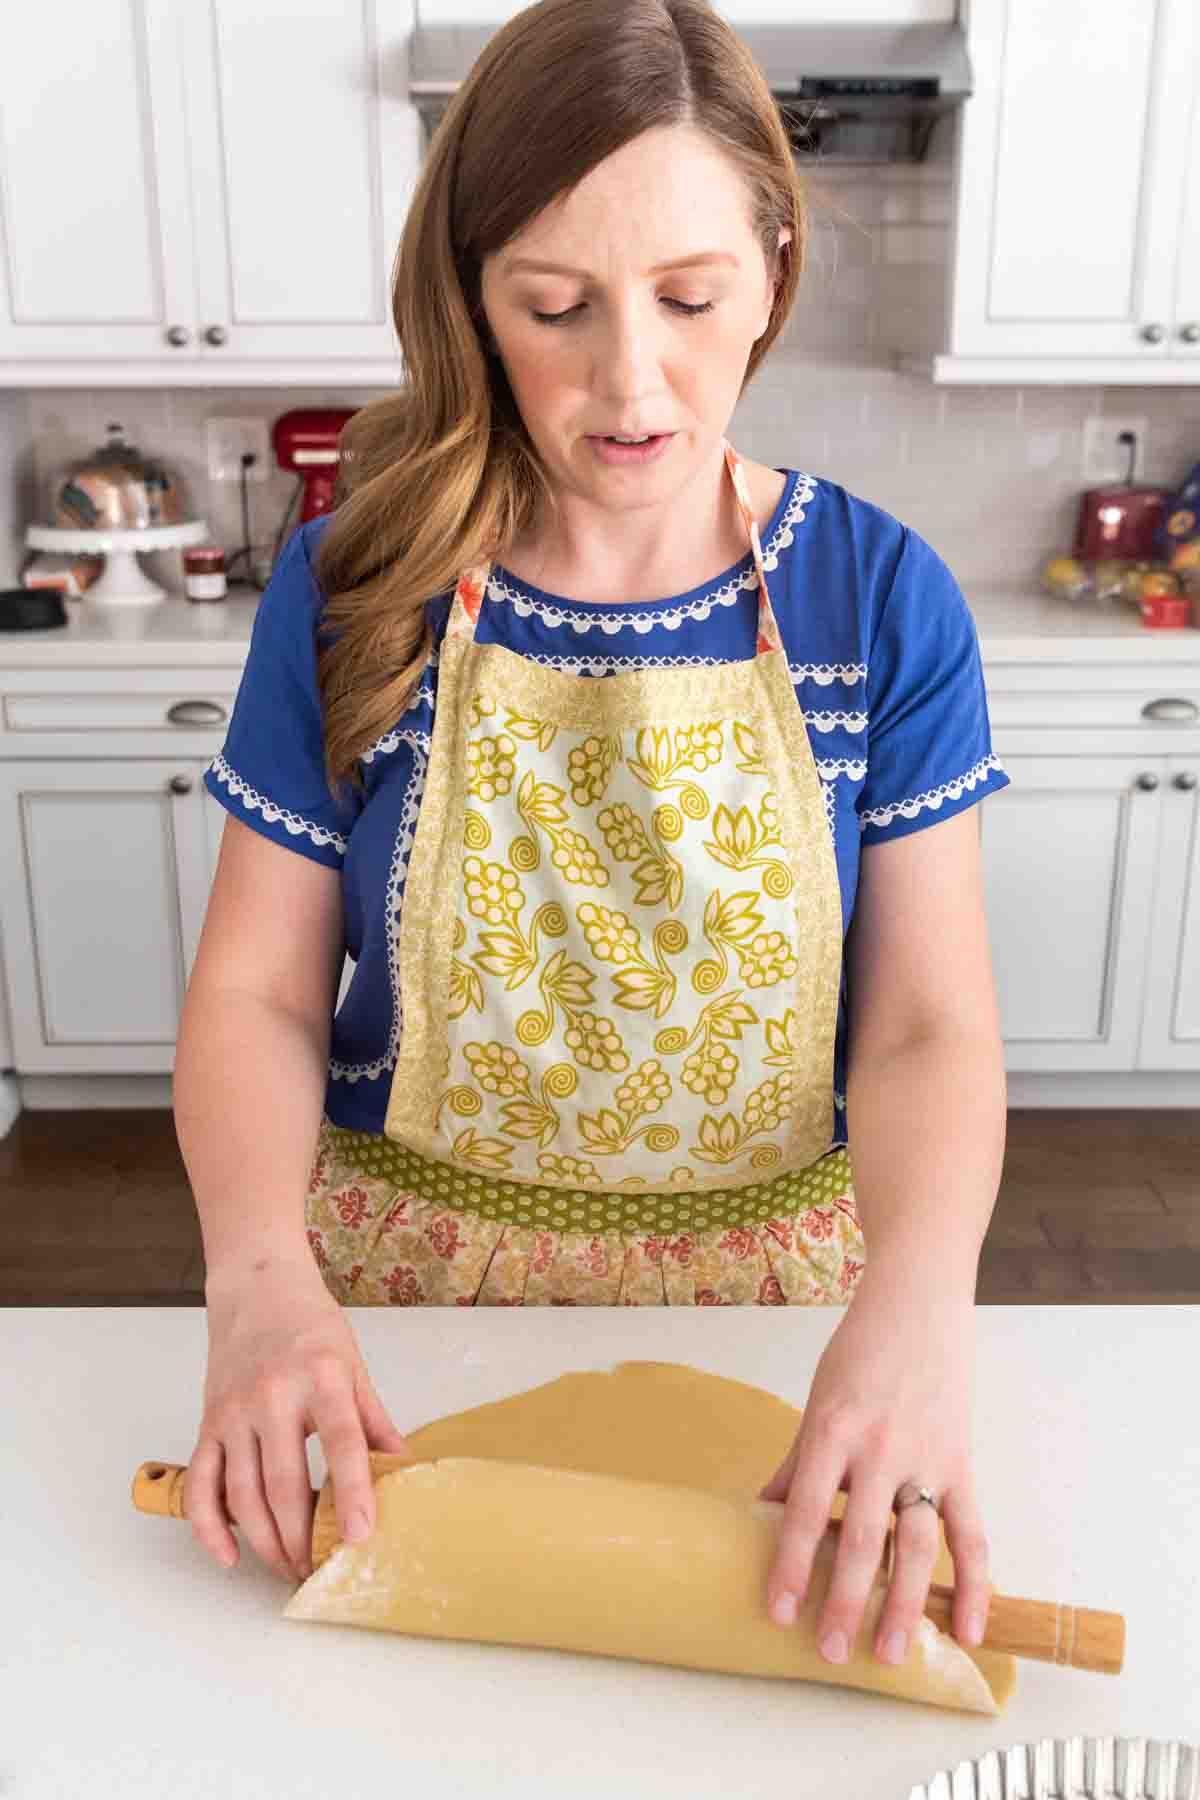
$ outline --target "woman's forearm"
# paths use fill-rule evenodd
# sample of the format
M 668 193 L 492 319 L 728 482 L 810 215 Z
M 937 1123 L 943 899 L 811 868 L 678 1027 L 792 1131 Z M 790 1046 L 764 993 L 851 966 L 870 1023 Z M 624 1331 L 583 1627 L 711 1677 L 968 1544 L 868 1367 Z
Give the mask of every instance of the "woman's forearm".
M 312 1260 L 305 1232 L 305 1200 L 326 1088 L 329 1031 L 253 993 L 193 983 L 189 988 L 180 1027 L 173 1084 L 173 1107 L 178 1139 L 200 1219 L 206 1266 L 206 1289 L 266 1261 Z
M 974 1294 L 979 1256 L 1001 1180 L 1006 1132 L 1007 1090 L 1001 1039 L 947 1030 L 912 1041 L 882 1058 L 852 1063 L 847 1074 L 847 1136 L 855 1197 L 868 1257 L 862 1279 L 872 1274 L 872 1288 L 883 1278 L 889 1288 L 929 1293 L 932 1287 Z

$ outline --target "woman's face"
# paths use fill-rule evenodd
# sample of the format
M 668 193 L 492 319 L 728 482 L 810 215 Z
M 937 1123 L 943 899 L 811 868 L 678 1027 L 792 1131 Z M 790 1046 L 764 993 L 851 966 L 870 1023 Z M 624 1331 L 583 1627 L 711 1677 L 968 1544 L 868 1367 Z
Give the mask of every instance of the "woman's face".
M 710 458 L 733 413 L 752 346 L 769 324 L 774 287 L 748 219 L 748 196 L 739 176 L 702 135 L 685 126 L 650 130 L 608 157 L 501 250 L 483 259 L 482 304 L 517 405 L 553 484 L 600 503 L 670 490 Z M 673 433 L 663 452 L 652 461 L 612 466 L 597 453 L 593 439 L 604 434 Z M 526 260 L 560 266 L 551 271 L 521 266 Z M 662 266 L 700 256 L 686 266 Z

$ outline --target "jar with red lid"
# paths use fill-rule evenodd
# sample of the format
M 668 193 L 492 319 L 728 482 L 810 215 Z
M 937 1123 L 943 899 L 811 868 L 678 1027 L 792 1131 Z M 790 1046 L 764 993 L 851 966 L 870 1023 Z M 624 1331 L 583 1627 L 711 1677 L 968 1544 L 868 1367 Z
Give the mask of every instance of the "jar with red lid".
M 216 545 L 199 545 L 185 548 L 182 553 L 186 597 L 192 601 L 209 601 L 225 599 L 227 592 L 227 586 L 224 548 Z

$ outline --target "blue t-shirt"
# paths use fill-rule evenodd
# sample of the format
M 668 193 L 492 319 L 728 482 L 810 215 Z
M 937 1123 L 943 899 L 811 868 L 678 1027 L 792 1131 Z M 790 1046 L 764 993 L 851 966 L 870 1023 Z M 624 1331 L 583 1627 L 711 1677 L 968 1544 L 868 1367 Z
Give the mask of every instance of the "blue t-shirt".
M 835 482 L 789 469 L 785 488 L 761 540 L 769 589 L 824 792 L 840 880 L 844 934 L 853 914 L 861 848 L 931 826 L 1011 784 L 993 749 L 974 618 L 946 564 L 916 532 Z M 248 655 L 222 753 L 204 774 L 208 790 L 238 819 L 274 841 L 342 873 L 346 948 L 356 967 L 332 1027 L 326 1114 L 335 1125 L 381 1133 L 402 1025 L 395 933 L 429 752 L 438 678 L 436 657 L 450 609 L 450 589 L 428 602 L 436 653 L 401 717 L 360 759 L 366 791 L 336 803 L 326 783 L 316 671 L 317 629 L 323 598 L 310 563 L 327 515 L 298 527 L 284 548 L 257 608 Z M 494 563 L 476 637 L 586 679 L 632 668 L 709 665 L 755 655 L 758 596 L 753 556 L 708 583 L 666 600 L 601 605 L 571 601 L 534 587 Z M 846 978 L 843 966 L 833 1072 L 834 1146 L 845 1144 Z

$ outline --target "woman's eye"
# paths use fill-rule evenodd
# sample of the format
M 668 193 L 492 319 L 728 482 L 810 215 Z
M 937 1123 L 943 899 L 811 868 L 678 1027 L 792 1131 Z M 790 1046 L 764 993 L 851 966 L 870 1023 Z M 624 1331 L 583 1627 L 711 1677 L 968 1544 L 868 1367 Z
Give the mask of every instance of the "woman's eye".
M 533 310 L 531 315 L 537 322 L 548 325 L 564 325 L 579 309 L 579 305 L 559 313 L 549 313 Z M 713 301 L 693 305 L 667 297 L 666 304 L 686 316 L 695 317 L 713 310 Z
M 576 309 L 572 308 L 560 313 L 549 313 L 532 310 L 531 315 L 536 322 L 547 325 L 557 325 L 565 323 Z

